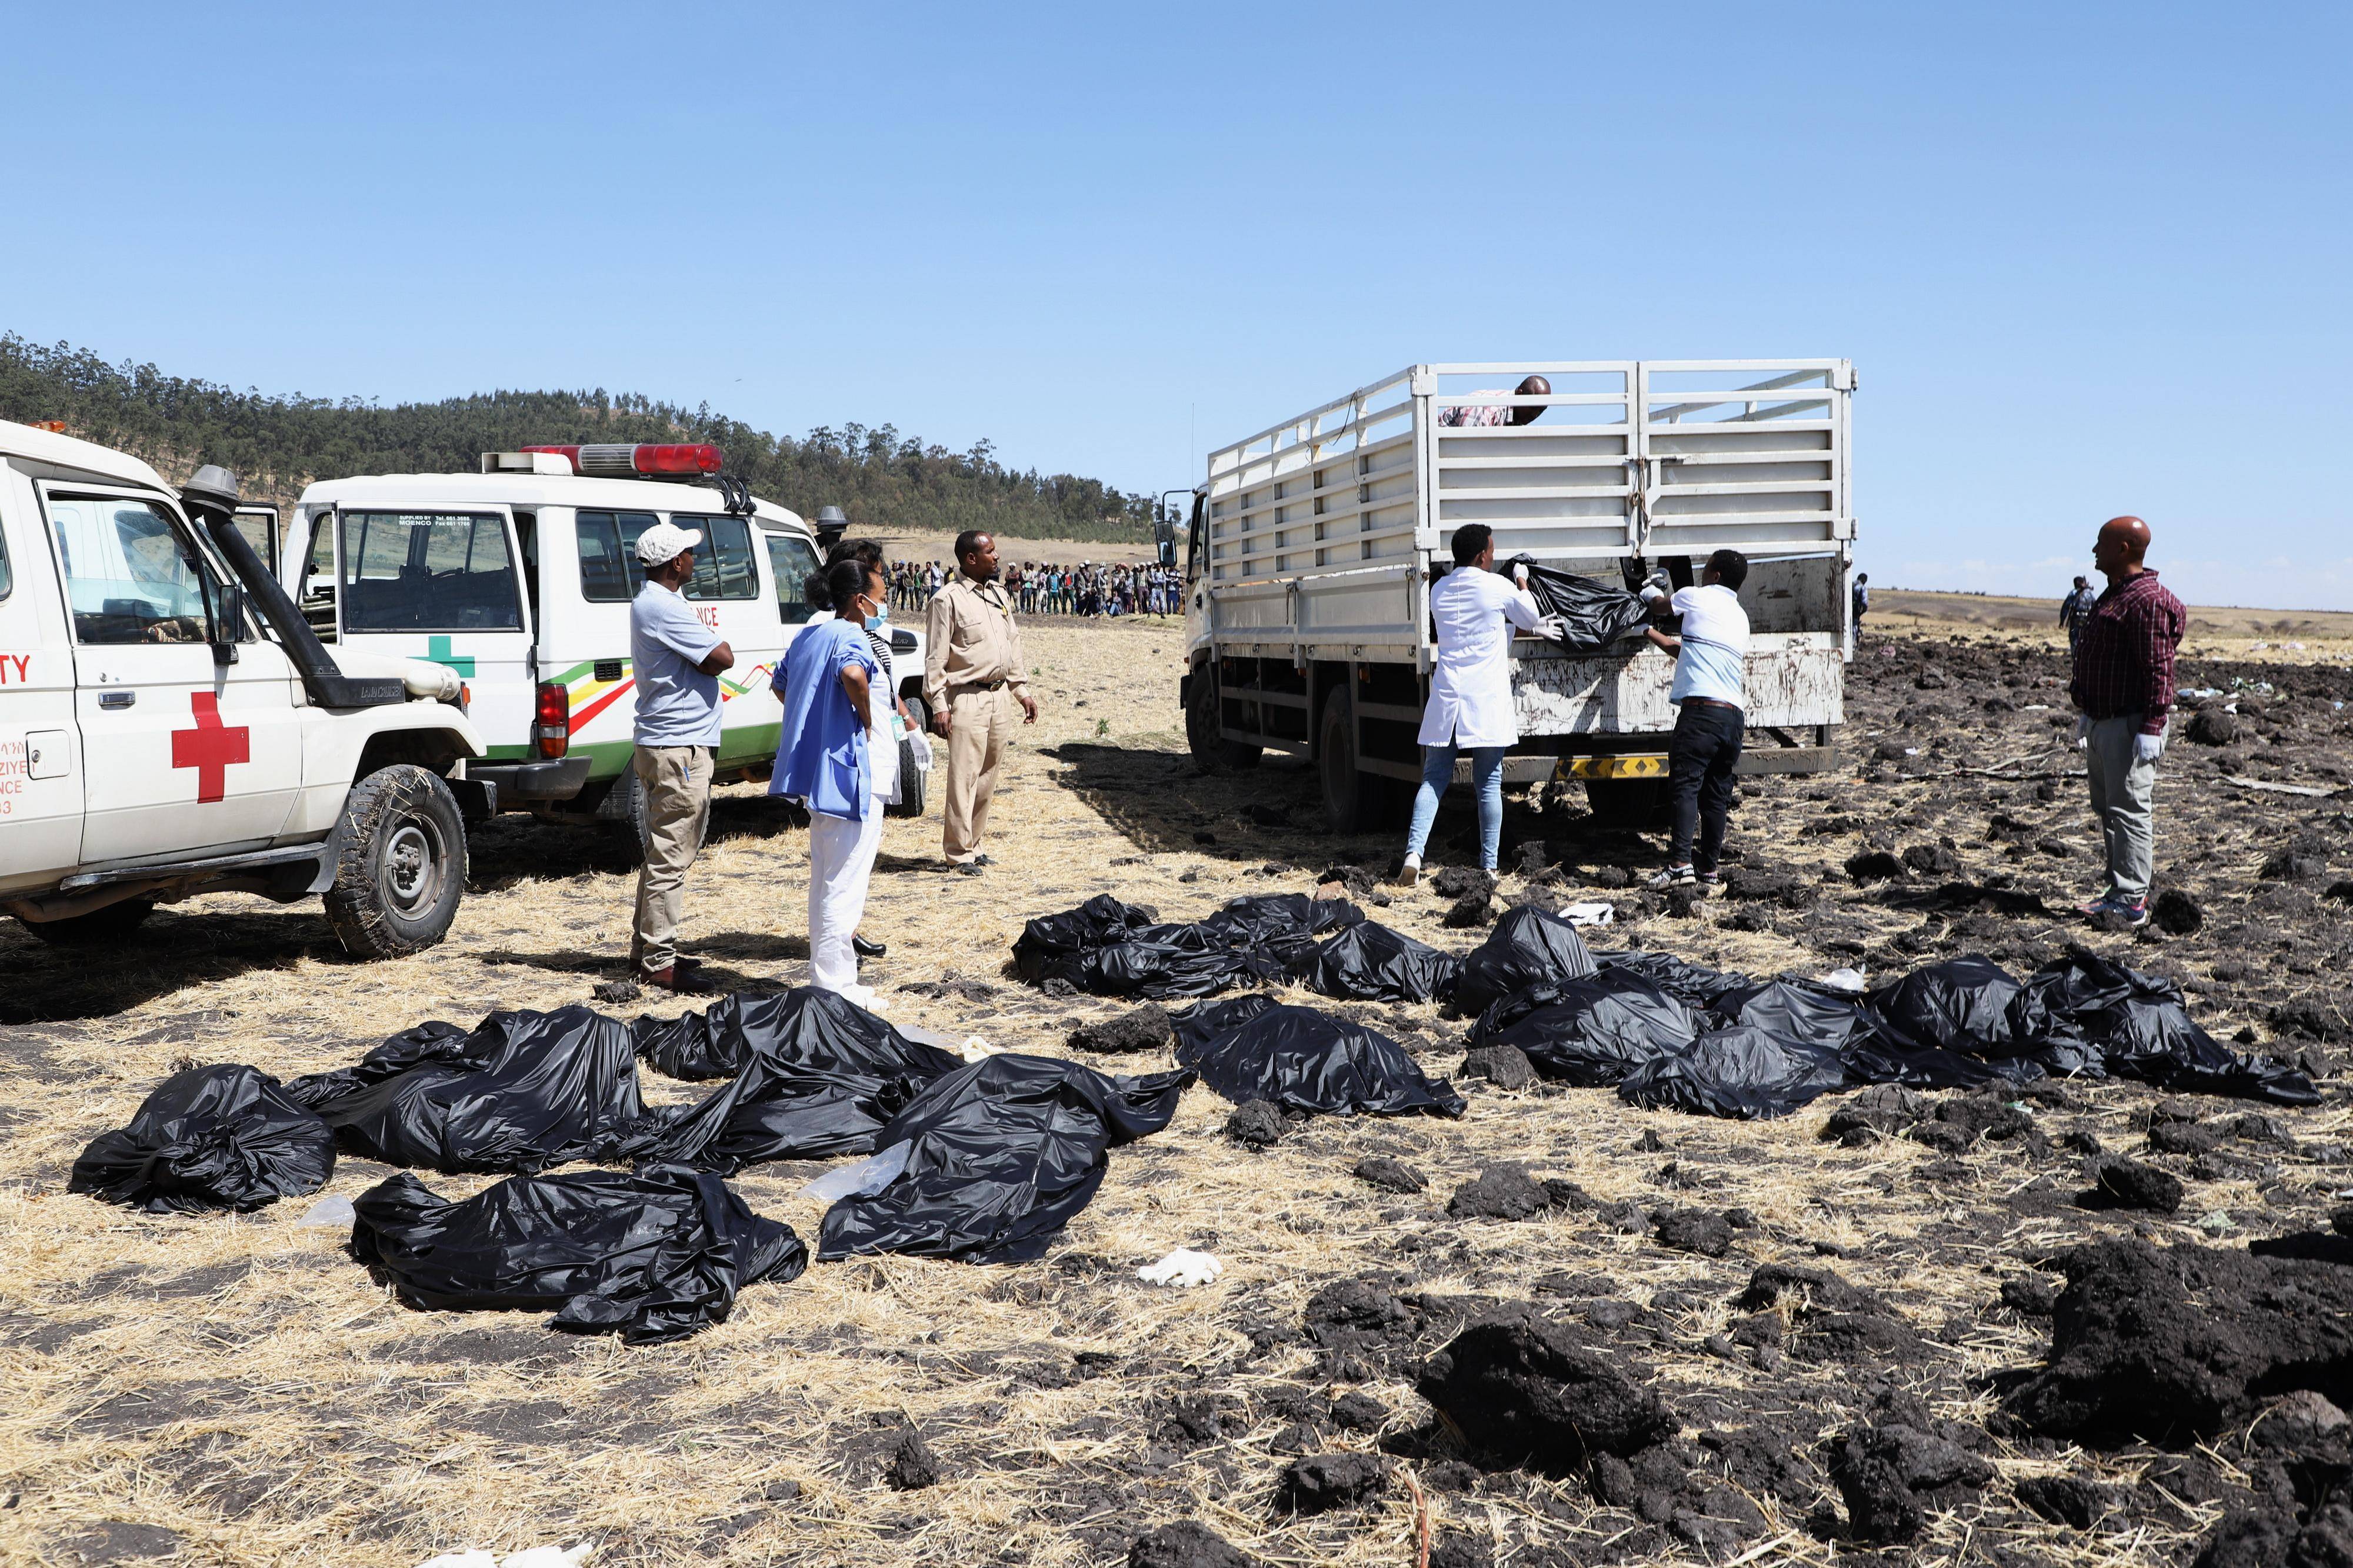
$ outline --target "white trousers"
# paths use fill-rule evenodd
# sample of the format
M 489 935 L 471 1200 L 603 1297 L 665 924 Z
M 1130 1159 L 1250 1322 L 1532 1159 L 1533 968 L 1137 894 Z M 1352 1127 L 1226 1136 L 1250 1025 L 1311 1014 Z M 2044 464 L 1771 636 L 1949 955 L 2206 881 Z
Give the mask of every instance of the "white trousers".
M 881 806 L 870 798 L 865 817 L 857 820 L 812 811 L 808 834 L 810 859 L 807 923 L 809 943 L 808 984 L 849 994 L 858 984 L 858 968 L 852 940 L 862 916 L 882 826 Z

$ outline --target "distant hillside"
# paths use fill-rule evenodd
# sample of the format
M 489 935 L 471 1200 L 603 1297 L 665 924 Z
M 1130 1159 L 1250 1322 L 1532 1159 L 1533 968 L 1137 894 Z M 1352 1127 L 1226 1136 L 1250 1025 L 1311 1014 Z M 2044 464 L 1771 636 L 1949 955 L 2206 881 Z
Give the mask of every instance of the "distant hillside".
M 590 391 L 495 391 L 427 404 L 395 405 L 269 395 L 164 374 L 153 365 L 114 364 L 65 344 L 46 348 L 0 334 L 0 419 L 64 421 L 70 434 L 137 454 L 176 480 L 207 461 L 237 470 L 249 496 L 290 502 L 308 481 L 366 473 L 471 470 L 480 453 L 537 443 L 638 440 L 709 440 L 723 447 L 729 471 L 746 479 L 754 492 L 809 517 L 826 504 L 841 505 L 857 526 L 950 533 L 967 528 L 1078 541 L 1149 540 L 1155 498 L 1127 494 L 1091 479 L 1014 470 L 998 462 L 987 440 L 960 454 L 901 435 L 893 426 L 819 428 L 798 439 L 754 429 L 702 405 L 691 410 L 636 395 Z

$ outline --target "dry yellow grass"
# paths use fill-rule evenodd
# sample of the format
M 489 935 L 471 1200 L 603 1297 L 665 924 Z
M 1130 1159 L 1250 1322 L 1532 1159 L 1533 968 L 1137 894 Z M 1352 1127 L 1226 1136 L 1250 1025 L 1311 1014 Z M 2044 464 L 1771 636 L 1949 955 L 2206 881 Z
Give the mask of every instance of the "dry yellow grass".
M 1197 1088 L 1166 1133 L 1114 1154 L 1102 1192 L 1047 1262 L 992 1268 L 892 1258 L 815 1267 L 797 1283 L 748 1289 L 731 1321 L 681 1345 L 640 1349 L 546 1333 L 534 1316 L 410 1312 L 343 1255 L 341 1231 L 301 1228 L 306 1200 L 240 1217 L 145 1218 L 63 1192 L 65 1170 L 90 1136 L 121 1123 L 178 1058 L 250 1062 L 281 1075 L 329 1068 L 419 1020 L 579 1001 L 626 956 L 631 879 L 588 837 L 510 817 L 480 834 L 473 891 L 448 943 L 411 960 L 359 966 L 336 957 L 316 910 L 224 897 L 158 915 L 142 952 L 68 958 L 0 930 L 7 999 L 43 1016 L 14 1030 L 0 1137 L 0 1561 L 68 1563 L 172 1546 L 193 1563 L 409 1565 L 434 1551 L 596 1540 L 598 1563 L 1073 1564 L 1113 1561 L 1141 1528 L 1193 1515 L 1271 1563 L 1410 1564 L 1409 1500 L 1309 1522 L 1272 1517 L 1275 1419 L 1178 1454 L 1153 1435 L 1169 1400 L 1251 1394 L 1313 1374 L 1313 1352 L 1295 1342 L 1258 1352 L 1248 1330 L 1292 1326 L 1318 1286 L 1348 1276 L 1405 1277 L 1432 1294 L 1525 1298 L 1556 1270 L 1602 1272 L 1634 1302 L 1683 1296 L 1671 1340 L 1648 1355 L 1672 1401 L 1695 1408 L 1744 1376 L 1695 1348 L 1756 1261 L 1818 1262 L 1812 1242 L 1852 1249 L 1841 1268 L 1898 1301 L 1949 1370 L 1979 1374 L 2034 1359 L 2041 1335 L 1981 1310 L 2021 1254 L 2080 1235 L 2093 1221 L 2025 1221 L 1978 1256 L 1945 1247 L 1926 1264 L 1909 1244 L 2013 1182 L 1989 1155 L 1975 1190 L 1909 1180 L 1918 1148 L 1842 1149 L 1819 1140 L 1822 1112 L 1743 1125 L 1630 1110 L 1608 1093 L 1475 1094 L 1461 1122 L 1320 1120 L 1261 1156 L 1219 1136 L 1228 1106 Z M 1306 884 L 1259 866 L 1378 847 L 1247 826 L 1244 803 L 1313 799 L 1303 771 L 1274 765 L 1235 780 L 1198 779 L 1181 758 L 1174 629 L 1133 623 L 1029 632 L 1043 708 L 998 792 L 987 877 L 942 875 L 935 819 L 889 822 L 866 930 L 892 949 L 869 973 L 901 1018 L 1044 1054 L 1116 1004 L 1045 1000 L 998 973 L 1023 919 L 1108 889 L 1187 919 L 1236 894 Z M 801 966 L 806 855 L 753 788 L 728 791 L 688 897 L 686 933 L 726 984 L 791 984 Z M 1596 1195 L 1746 1205 L 1764 1222 L 1727 1260 L 1700 1259 L 1565 1213 L 1521 1225 L 1447 1221 L 1445 1196 L 1484 1164 L 1507 1158 L 1577 1181 Z M 1438 1523 L 1490 1536 L 1511 1562 L 1535 1543 L 1585 1552 L 1612 1533 L 1574 1484 L 1432 1495 Z M 1790 941 L 1700 921 L 1673 928 L 1686 956 L 1765 972 L 1820 963 Z M 904 1419 L 921 1425 L 949 1468 L 937 1489 L 902 1495 L 878 1479 L 873 1458 Z M 752 1205 L 813 1238 L 820 1210 L 794 1194 L 814 1167 L 755 1167 L 736 1184 Z M 1225 1279 L 1194 1292 L 1145 1288 L 1133 1268 L 1182 1244 L 1219 1253 Z M 1800 1421 L 1827 1433 L 1862 1398 L 1857 1381 L 1819 1367 L 1789 1388 Z M 2179 1559 L 2187 1534 L 2141 1531 L 2060 1546 L 2070 1560 L 2152 1564 Z M 1445 1071 L 1460 1031 L 1428 1006 L 1366 1009 Z M 1431 1178 L 1417 1197 L 1375 1197 L 1349 1171 L 1370 1153 L 1406 1157 Z M 1787 1504 L 1759 1498 L 1774 1527 L 1762 1563 L 1831 1562 Z M 1402 898 L 1380 917 L 1428 941 L 1461 945 L 1427 894 Z M 954 973 L 1000 987 L 982 1004 L 919 1000 L 894 988 Z M 1932 1554 L 1968 1561 L 1986 1539 L 1954 1515 L 1933 1525 Z M 1405 1426 L 1423 1419 L 1408 1384 L 1393 1375 L 1368 1385 Z M 2139 1091 L 2116 1089 L 2084 1121 L 2118 1134 Z M 346 1160 L 327 1191 L 352 1196 L 387 1172 Z M 1076 1352 L 1117 1357 L 1110 1375 L 1074 1376 Z M 2075 1462 L 2002 1454 L 2012 1477 Z M 2215 1193 L 2223 1207 L 2260 1208 L 2253 1189 Z M 427 1175 L 445 1194 L 487 1182 Z M 1632 1147 L 1655 1129 L 1672 1157 Z M 660 1098 L 696 1092 L 646 1075 Z M 1103 1058 L 1107 1071 L 1164 1065 Z
M 2353 613 L 2192 605 L 2181 651 L 2185 657 L 2260 660 L 2271 663 L 2338 663 L 2353 661 Z M 1866 626 L 1872 634 L 1943 637 L 1965 634 L 1988 635 L 2064 647 L 2065 636 L 2056 620 L 2059 594 L 2046 600 L 1968 594 L 1874 589 Z

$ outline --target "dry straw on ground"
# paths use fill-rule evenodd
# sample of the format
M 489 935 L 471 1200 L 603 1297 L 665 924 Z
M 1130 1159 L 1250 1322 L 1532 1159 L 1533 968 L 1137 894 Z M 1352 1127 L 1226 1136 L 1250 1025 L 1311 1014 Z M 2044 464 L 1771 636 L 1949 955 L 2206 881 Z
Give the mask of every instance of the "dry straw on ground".
M 1197 1088 L 1167 1132 L 1115 1153 L 1102 1192 L 1046 1262 L 997 1268 L 888 1258 L 813 1268 L 798 1283 L 747 1290 L 731 1321 L 681 1345 L 640 1349 L 547 1333 L 533 1316 L 423 1314 L 401 1308 L 290 1201 L 248 1217 L 137 1217 L 62 1190 L 70 1160 L 183 1059 L 250 1062 L 281 1075 L 330 1068 L 419 1020 L 575 1002 L 624 966 L 630 877 L 594 837 L 509 817 L 479 835 L 473 890 L 448 944 L 403 963 L 344 963 L 314 909 L 218 898 L 159 915 L 139 952 L 68 956 L 0 930 L 9 1016 L 0 1125 L 0 1559 L 73 1563 L 170 1552 L 206 1564 L 412 1564 L 436 1550 L 597 1540 L 596 1563 L 1079 1564 L 1115 1561 L 1141 1529 L 1189 1515 L 1272 1563 L 1410 1563 L 1413 1509 L 1401 1489 L 1367 1510 L 1297 1521 L 1273 1513 L 1279 1394 L 1330 1395 L 1311 1348 L 1283 1338 L 1320 1285 L 1359 1275 L 1445 1297 L 1547 1300 L 1547 1278 L 1592 1274 L 1671 1325 L 1639 1356 L 1695 1426 L 1756 1405 L 1757 1378 L 1700 1350 L 1755 1262 L 1824 1260 L 1887 1294 L 1926 1334 L 1929 1364 L 1874 1371 L 1934 1390 L 1943 1414 L 1983 1418 L 1991 1404 L 1968 1380 L 2036 1358 L 2043 1331 L 1988 1304 L 2037 1252 L 2128 1221 L 2082 1216 L 2011 1219 L 2002 1202 L 2031 1176 L 1992 1153 L 1941 1183 L 1915 1180 L 1916 1145 L 1844 1149 L 1819 1139 L 1822 1110 L 1750 1126 L 1630 1110 L 1607 1092 L 1477 1092 L 1461 1122 L 1317 1121 L 1261 1155 L 1219 1135 L 1228 1106 Z M 1276 763 L 1236 779 L 1198 778 L 1184 758 L 1176 709 L 1177 632 L 1135 622 L 1029 631 L 1044 716 L 1021 740 L 997 802 L 987 876 L 940 872 L 936 819 L 890 822 L 866 930 L 892 945 L 870 973 L 902 1018 L 1044 1054 L 1114 1003 L 1043 999 L 999 972 L 1022 920 L 1107 889 L 1187 919 L 1240 892 L 1300 889 L 1324 860 L 1393 847 L 1323 836 L 1306 773 Z M 793 984 L 803 958 L 804 847 L 754 788 L 727 791 L 687 903 L 688 941 L 727 986 Z M 1522 1224 L 1448 1220 L 1446 1195 L 1500 1159 L 1577 1181 L 1595 1196 L 1746 1206 L 1761 1222 L 1725 1259 L 1693 1258 L 1567 1212 Z M 1511 1478 L 1430 1498 L 1440 1528 L 1487 1537 L 1509 1563 L 1609 1553 L 1630 1516 L 1595 1509 L 1579 1485 Z M 2002 1499 L 1999 1524 L 1947 1514 L 1931 1524 L 1929 1556 L 1968 1562 L 2000 1541 L 2071 1562 L 2172 1563 L 2212 1510 L 2191 1507 L 2176 1528 L 2083 1537 L 2040 1525 Z M 1691 958 L 1763 973 L 1825 964 L 1790 935 L 1731 930 L 1716 911 L 1651 933 Z M 1769 1394 L 1810 1434 L 1841 1427 L 1863 1395 L 1852 1369 L 1793 1363 Z M 794 1194 L 816 1166 L 755 1168 L 737 1184 L 752 1205 L 813 1237 L 820 1210 Z M 1353 1007 L 1448 1071 L 1461 1029 L 1427 1007 Z M 2209 1212 L 2242 1227 L 2277 1200 L 2242 1181 L 2201 1187 L 2198 1212 L 2137 1227 L 2171 1240 Z M 1218 1253 L 1225 1278 L 1198 1291 L 1154 1290 L 1132 1271 L 1178 1245 Z M 1798 1505 L 1759 1496 L 1772 1528 L 1757 1563 L 1830 1562 Z M 911 1422 L 945 1461 L 938 1487 L 894 1491 L 881 1463 Z M 2065 1453 L 1999 1456 L 2008 1478 L 2066 1468 L 2128 1479 L 2149 1457 Z M 1405 1158 L 1431 1182 L 1411 1198 L 1373 1194 L 1349 1173 L 1367 1154 Z M 2114 1087 L 2074 1121 L 2120 1142 L 2147 1094 Z M 1425 941 L 1461 946 L 1426 890 L 1379 914 Z M 1402 1430 L 1427 1418 L 1399 1368 L 1366 1384 Z M 1208 1400 L 1230 1416 L 1208 1441 L 1171 1434 L 1172 1408 Z M 896 988 L 954 975 L 996 988 L 984 1001 L 925 1000 Z M 387 1172 L 346 1160 L 327 1191 L 350 1197 Z M 1933 780 L 1890 785 L 1890 812 L 1930 800 Z M 2341 1110 L 2302 1117 L 2298 1136 L 2343 1135 Z M 1247 805 L 1288 806 L 1295 827 L 1253 826 Z M 1778 784 L 1770 804 L 1795 821 L 1804 785 Z M 1322 1447 L 1371 1447 L 1374 1435 L 1331 1432 Z M 483 1179 L 427 1177 L 443 1193 L 477 1191 Z

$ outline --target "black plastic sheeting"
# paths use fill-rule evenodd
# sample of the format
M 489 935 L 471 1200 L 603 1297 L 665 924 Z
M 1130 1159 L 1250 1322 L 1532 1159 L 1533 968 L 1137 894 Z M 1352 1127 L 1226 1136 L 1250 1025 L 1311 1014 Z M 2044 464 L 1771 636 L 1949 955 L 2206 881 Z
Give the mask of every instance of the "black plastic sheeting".
M 1366 920 L 1346 928 L 1292 963 L 1290 976 L 1320 994 L 1350 1000 L 1417 1002 L 1445 998 L 1452 993 L 1462 959 L 1431 947 L 1378 922 Z
M 1535 985 L 1576 980 L 1594 973 L 1597 964 L 1575 926 L 1565 919 L 1528 905 L 1503 914 L 1481 945 L 1463 957 L 1454 994 L 1455 1004 L 1466 1014 L 1482 1013 L 1498 1002 Z
M 1232 986 L 1278 978 L 1312 946 L 1314 938 L 1365 919 L 1360 909 L 1345 900 L 1319 900 L 1299 893 L 1240 898 L 1201 921 L 1188 924 L 1155 923 L 1149 914 L 1103 893 L 1070 910 L 1029 920 L 1013 947 L 1017 973 L 1033 985 L 1056 978 L 1089 994 L 1160 999 L 1209 995 Z
M 1535 985 L 1493 1005 L 1475 1022 L 1467 1043 L 1473 1049 L 1500 1045 L 1519 1047 L 1544 1077 L 1587 1088 L 1611 1087 L 1644 1062 L 1688 1048 L 1706 1026 L 1702 1013 L 1642 973 L 1614 966 L 1586 977 Z
M 608 1161 L 679 1164 L 729 1173 L 757 1161 L 824 1158 L 871 1152 L 883 1126 L 928 1083 L 963 1067 L 960 1057 L 909 1039 L 881 1019 L 828 990 L 805 987 L 777 996 L 734 996 L 700 1015 L 689 1015 L 649 1031 L 639 1020 L 638 1045 L 659 1065 L 723 1066 L 738 1076 L 694 1105 L 660 1109 L 617 1131 L 593 1156 Z
M 127 1127 L 102 1134 L 90 1143 L 73 1165 L 67 1190 L 153 1213 L 250 1212 L 280 1198 L 316 1192 L 332 1175 L 335 1159 L 332 1131 L 322 1120 L 287 1098 L 277 1080 L 247 1065 L 197 1067 L 174 1074 L 147 1097 Z
M 1107 1151 L 1166 1128 L 1194 1074 L 1183 1071 L 1129 1077 L 1107 1076 L 1073 1062 L 1008 1053 L 987 1058 L 934 1081 L 882 1129 L 877 1147 L 909 1146 L 904 1170 L 877 1192 L 839 1199 L 825 1214 L 818 1255 L 828 1261 L 862 1253 L 892 1252 L 984 1263 L 1029 1261 L 1042 1256 L 1057 1233 L 1091 1201 L 1108 1170 Z
M 1618 585 L 1539 564 L 1531 556 L 1515 555 L 1505 563 L 1506 572 L 1525 567 L 1529 575 L 1529 592 L 1546 616 L 1558 617 L 1565 626 L 1559 644 L 1572 656 L 1598 653 L 1649 623 L 1649 616 L 1640 598 Z
M 1198 1071 L 1208 1087 L 1236 1104 L 1265 1100 L 1285 1110 L 1313 1114 L 1461 1115 L 1466 1103 L 1448 1080 L 1430 1081 L 1397 1041 L 1371 1028 L 1316 1009 L 1281 1004 L 1262 994 L 1203 1003 L 1173 1017 L 1178 1062 Z
M 549 1327 L 578 1332 L 617 1332 L 627 1343 L 654 1343 L 681 1339 L 726 1319 L 741 1289 L 760 1280 L 790 1281 L 807 1268 L 807 1249 L 787 1225 L 754 1215 L 716 1175 L 656 1167 L 633 1174 L 596 1172 L 510 1178 L 462 1201 L 444 1200 L 407 1173 L 395 1175 L 356 1198 L 352 1252 L 412 1307 L 431 1310 L 554 1310 Z
M 526 1173 L 591 1155 L 607 1137 L 643 1114 L 629 1028 L 577 1004 L 551 1012 L 494 1011 L 470 1032 L 436 1020 L 393 1037 L 352 1068 L 290 1081 L 286 1095 L 328 1121 L 343 1151 L 394 1164 L 450 1173 Z
M 2305 1074 L 2224 1048 L 2191 1020 L 2178 988 L 2079 948 L 2021 982 L 1987 957 L 1972 955 L 1923 967 L 1864 995 L 1793 976 L 1761 984 L 1652 952 L 1601 953 L 1594 975 L 1532 985 L 1487 1007 L 1472 1028 L 1470 1046 L 1515 1045 L 1545 1077 L 1588 1087 L 1614 1086 L 1630 1103 L 1746 1119 L 1787 1114 L 1828 1092 L 1875 1082 L 1947 1089 L 2055 1077 L 2135 1077 L 2160 1086 L 2290 1104 L 2314 1104 L 2318 1097 Z

